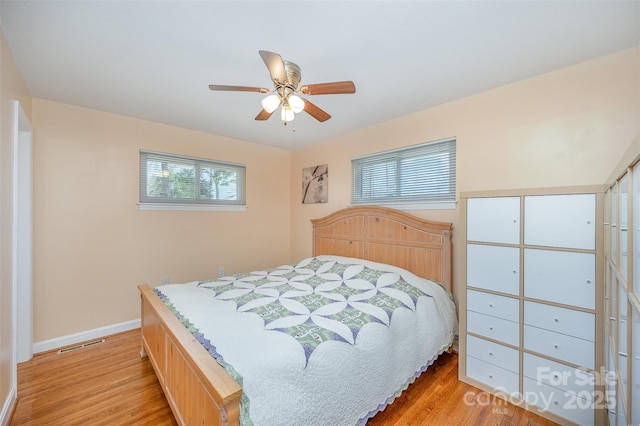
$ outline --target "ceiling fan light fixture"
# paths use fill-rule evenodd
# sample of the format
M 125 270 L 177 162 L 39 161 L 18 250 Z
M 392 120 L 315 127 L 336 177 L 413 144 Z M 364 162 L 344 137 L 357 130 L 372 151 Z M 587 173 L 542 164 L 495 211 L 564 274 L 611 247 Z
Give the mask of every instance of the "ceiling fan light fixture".
M 288 103 L 294 113 L 299 113 L 303 111 L 305 106 L 304 100 L 295 95 L 292 95 L 288 97 Z
M 283 105 L 281 109 L 281 117 L 282 121 L 286 122 L 293 121 L 295 117 L 293 109 L 288 105 Z
M 280 104 L 280 98 L 279 96 L 275 94 L 271 94 L 265 98 L 261 101 L 262 105 L 263 108 L 266 112 L 271 113 L 277 109 L 277 108 Z

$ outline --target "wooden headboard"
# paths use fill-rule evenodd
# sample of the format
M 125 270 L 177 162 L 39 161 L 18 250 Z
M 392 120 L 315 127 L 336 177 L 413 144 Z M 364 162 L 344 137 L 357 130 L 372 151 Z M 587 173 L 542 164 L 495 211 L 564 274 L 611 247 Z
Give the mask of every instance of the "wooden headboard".
M 372 206 L 359 206 L 340 210 L 322 218 L 311 220 L 313 227 L 313 255 L 339 255 L 386 263 L 406 269 L 419 276 L 437 281 L 452 292 L 451 223 L 429 221 L 394 209 Z

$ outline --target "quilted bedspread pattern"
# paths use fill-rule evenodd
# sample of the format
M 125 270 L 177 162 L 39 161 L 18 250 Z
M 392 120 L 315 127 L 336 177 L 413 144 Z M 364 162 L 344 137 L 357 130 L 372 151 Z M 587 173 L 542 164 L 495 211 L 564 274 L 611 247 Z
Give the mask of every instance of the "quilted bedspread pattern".
M 361 424 L 392 401 L 450 345 L 457 331 L 455 308 L 450 294 L 438 284 L 418 277 L 408 271 L 388 265 L 356 259 L 333 256 L 318 256 L 290 265 L 212 280 L 156 287 L 156 292 L 211 353 L 243 387 L 242 423 L 260 425 L 350 425 Z

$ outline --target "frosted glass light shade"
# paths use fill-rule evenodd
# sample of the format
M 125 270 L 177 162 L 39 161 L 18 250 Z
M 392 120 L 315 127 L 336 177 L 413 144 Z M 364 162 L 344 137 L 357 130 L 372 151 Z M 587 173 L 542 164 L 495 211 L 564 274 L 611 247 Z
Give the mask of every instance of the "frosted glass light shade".
M 262 105 L 263 108 L 266 112 L 271 113 L 280 105 L 280 99 L 278 95 L 273 94 L 268 96 L 261 101 Z
M 288 99 L 288 102 L 290 106 L 294 113 L 299 113 L 303 111 L 304 109 L 305 104 L 303 100 L 299 97 L 295 95 L 291 95 Z
M 281 109 L 281 119 L 286 122 L 293 121 L 295 117 L 294 112 L 291 107 L 287 105 L 283 105 Z

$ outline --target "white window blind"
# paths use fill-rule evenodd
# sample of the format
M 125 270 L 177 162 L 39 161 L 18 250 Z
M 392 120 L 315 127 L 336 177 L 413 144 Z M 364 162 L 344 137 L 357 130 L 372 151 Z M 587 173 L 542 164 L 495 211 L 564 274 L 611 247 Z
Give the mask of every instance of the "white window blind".
M 456 192 L 456 138 L 447 139 L 369 155 L 357 158 L 352 160 L 352 204 L 394 204 L 455 202 Z
M 245 205 L 245 169 L 244 165 L 163 153 L 140 150 L 140 174 L 139 183 L 141 204 L 200 205 L 219 205 L 224 206 Z

